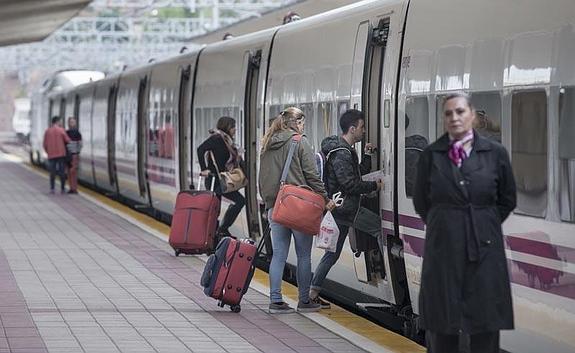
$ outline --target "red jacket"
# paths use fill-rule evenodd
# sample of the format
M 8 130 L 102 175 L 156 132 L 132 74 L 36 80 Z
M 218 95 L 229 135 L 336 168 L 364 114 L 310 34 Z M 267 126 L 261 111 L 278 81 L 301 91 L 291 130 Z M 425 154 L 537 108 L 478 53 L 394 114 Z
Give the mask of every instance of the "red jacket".
M 71 141 L 63 128 L 59 126 L 54 125 L 45 131 L 44 137 L 43 144 L 44 149 L 48 155 L 48 159 L 52 159 L 66 156 L 66 144 Z

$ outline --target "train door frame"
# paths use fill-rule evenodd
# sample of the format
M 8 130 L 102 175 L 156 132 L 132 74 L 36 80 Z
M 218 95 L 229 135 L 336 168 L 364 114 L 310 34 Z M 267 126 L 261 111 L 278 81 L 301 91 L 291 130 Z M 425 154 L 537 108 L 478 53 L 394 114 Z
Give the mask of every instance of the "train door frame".
M 352 83 L 350 106 L 357 109 L 359 103 L 364 114 L 367 134 L 366 139 L 356 148 L 361 156 L 366 143 L 371 142 L 376 145 L 376 157 L 372 162 L 371 170 L 380 172 L 384 183 L 384 189 L 379 192 L 376 200 L 369 202 L 371 210 L 378 214 L 380 218 L 390 210 L 395 210 L 393 201 L 394 183 L 391 163 L 393 144 L 393 138 L 395 125 L 391 121 L 391 92 L 387 92 L 384 86 L 384 82 L 389 81 L 395 73 L 390 69 L 394 64 L 394 60 L 389 54 L 389 35 L 392 21 L 400 21 L 400 17 L 392 14 L 384 14 L 358 24 L 353 60 Z M 390 230 L 382 225 L 382 234 L 376 239 L 369 239 L 364 243 L 366 251 L 360 252 L 354 259 L 354 263 L 358 280 L 378 286 L 382 291 L 381 297 L 391 304 L 398 304 L 403 303 L 406 297 L 404 289 L 398 284 L 405 275 L 399 271 L 392 256 L 391 249 L 395 243 L 389 241 L 395 239 L 393 228 Z M 361 89 L 361 100 L 358 99 L 357 89 Z M 361 88 L 357 86 L 361 81 Z M 361 59 L 363 54 L 363 63 Z
M 116 195 L 119 195 L 119 186 L 117 177 L 116 156 L 116 111 L 119 86 L 116 82 L 108 89 L 107 110 L 106 120 L 107 124 L 107 146 L 108 168 L 108 173 L 110 185 L 115 188 Z
M 259 87 L 263 49 L 256 49 L 258 50 L 246 52 L 245 63 L 246 71 L 243 114 L 244 124 L 244 135 L 245 161 L 255 161 L 258 157 L 257 145 L 258 131 L 258 107 Z M 250 238 L 255 239 L 259 236 L 261 219 L 259 203 L 257 197 L 257 181 L 255 163 L 246 163 L 246 175 L 248 183 L 245 189 L 246 205 L 246 216 Z
M 148 158 L 148 120 L 145 115 L 147 111 L 150 75 L 145 75 L 140 79 L 138 87 L 137 106 L 137 176 L 140 196 L 143 198 L 147 198 L 149 206 L 153 205 L 149 186 L 147 170 L 146 166 Z
M 66 99 L 67 98 L 63 97 L 60 99 L 59 114 L 60 120 L 62 124 L 62 126 L 65 126 L 65 122 L 66 106 Z
M 191 65 L 187 65 L 181 69 L 180 80 L 178 110 L 178 167 L 179 187 L 181 191 L 189 188 L 191 184 L 188 178 L 188 164 L 186 163 L 189 157 L 191 160 L 191 150 L 190 146 L 191 140 L 190 130 L 191 122 L 191 113 L 186 111 L 187 106 L 186 99 L 190 92 L 191 70 Z
M 75 94 L 74 101 L 74 107 L 73 116 L 76 120 L 77 128 L 79 128 L 79 113 L 81 101 L 79 94 Z

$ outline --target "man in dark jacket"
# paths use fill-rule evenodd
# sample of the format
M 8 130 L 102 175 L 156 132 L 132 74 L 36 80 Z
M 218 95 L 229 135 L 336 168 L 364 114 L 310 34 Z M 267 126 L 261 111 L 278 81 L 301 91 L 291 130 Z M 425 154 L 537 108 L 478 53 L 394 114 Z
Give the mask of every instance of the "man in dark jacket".
M 320 299 L 319 294 L 323 282 L 332 266 L 336 263 L 342 251 L 349 228 L 352 224 L 356 213 L 360 205 L 360 195 L 380 190 L 382 185 L 382 181 L 363 181 L 360 176 L 371 171 L 371 152 L 374 148 L 370 143 L 366 144 L 361 164 L 353 146 L 364 139 L 365 131 L 365 118 L 362 112 L 353 109 L 345 112 L 340 118 L 340 124 L 343 134 L 339 136 L 330 136 L 323 140 L 321 146 L 322 153 L 327 157 L 324 179 L 329 197 L 340 191 L 344 200 L 342 205 L 333 210 L 332 213 L 340 231 L 336 252 L 326 252 L 314 272 L 310 293 L 310 298 L 324 308 L 329 308 L 330 304 Z

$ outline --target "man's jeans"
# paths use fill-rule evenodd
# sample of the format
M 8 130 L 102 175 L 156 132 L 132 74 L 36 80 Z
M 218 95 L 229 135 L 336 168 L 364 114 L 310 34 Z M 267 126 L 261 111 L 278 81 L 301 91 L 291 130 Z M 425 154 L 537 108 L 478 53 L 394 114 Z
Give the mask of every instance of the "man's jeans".
M 340 232 L 337 244 L 336 251 L 334 252 L 325 251 L 325 252 L 318 265 L 315 271 L 311 284 L 311 288 L 319 292 L 321 290 L 322 284 L 330 270 L 340 257 L 343 247 L 349 231 L 349 226 L 342 224 L 336 219 L 336 223 L 338 226 Z
M 65 172 L 65 163 L 66 157 L 57 157 L 59 158 L 48 159 L 48 166 L 50 174 L 50 189 L 53 191 L 55 187 L 55 179 L 57 173 L 60 176 L 61 190 L 65 190 L 66 175 Z
M 270 299 L 272 303 L 277 303 L 283 301 L 281 290 L 282 279 L 285 265 L 290 247 L 292 234 L 295 241 L 295 247 L 297 258 L 297 281 L 299 298 L 300 302 L 305 302 L 309 301 L 309 293 L 311 278 L 311 251 L 313 243 L 313 236 L 304 234 L 290 229 L 277 223 L 272 221 L 272 216 L 273 208 L 268 211 L 268 220 L 270 220 L 271 234 L 273 253 L 269 270 L 270 286 Z

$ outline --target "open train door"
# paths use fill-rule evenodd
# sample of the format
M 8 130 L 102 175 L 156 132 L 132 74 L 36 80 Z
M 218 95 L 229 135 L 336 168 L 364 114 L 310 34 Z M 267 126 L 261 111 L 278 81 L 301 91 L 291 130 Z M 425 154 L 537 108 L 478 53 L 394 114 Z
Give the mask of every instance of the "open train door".
M 138 151 L 137 158 L 137 172 L 139 192 L 140 196 L 148 200 L 148 205 L 151 206 L 152 204 L 151 196 L 149 188 L 147 168 L 148 158 L 148 138 L 149 130 L 146 115 L 148 110 L 147 103 L 148 105 L 149 81 L 149 77 L 145 75 L 140 81 L 138 90 L 137 113 L 137 147 Z
M 258 97 L 260 97 L 258 87 L 262 54 L 261 50 L 247 51 L 245 59 L 245 66 L 247 70 L 245 85 L 244 108 L 244 131 L 245 153 L 244 157 L 245 161 L 250 161 L 245 164 L 244 170 L 248 179 L 248 183 L 245 189 L 246 203 L 246 209 L 249 237 L 256 240 L 260 233 L 260 213 L 258 200 L 256 164 L 258 157 L 258 125 L 260 121 L 258 111 Z
M 352 70 L 351 107 L 362 110 L 365 114 L 366 135 L 364 141 L 356 147 L 360 160 L 364 152 L 365 144 L 369 142 L 374 146 L 374 152 L 371 158 L 371 169 L 369 175 L 363 178 L 370 180 L 383 180 L 384 186 L 382 190 L 374 195 L 362 196 L 361 206 L 377 214 L 381 222 L 381 232 L 376 238 L 357 231 L 350 233 L 350 243 L 353 249 L 357 250 L 354 259 L 355 270 L 358 280 L 377 287 L 385 301 L 392 304 L 401 304 L 404 300 L 403 287 L 397 283 L 406 276 L 400 267 L 395 265 L 391 250 L 394 245 L 394 173 L 393 169 L 394 141 L 394 126 L 391 116 L 391 101 L 395 82 L 397 59 L 392 54 L 399 43 L 394 36 L 391 40 L 390 32 L 400 24 L 400 17 L 395 13 L 375 17 L 358 25 Z

